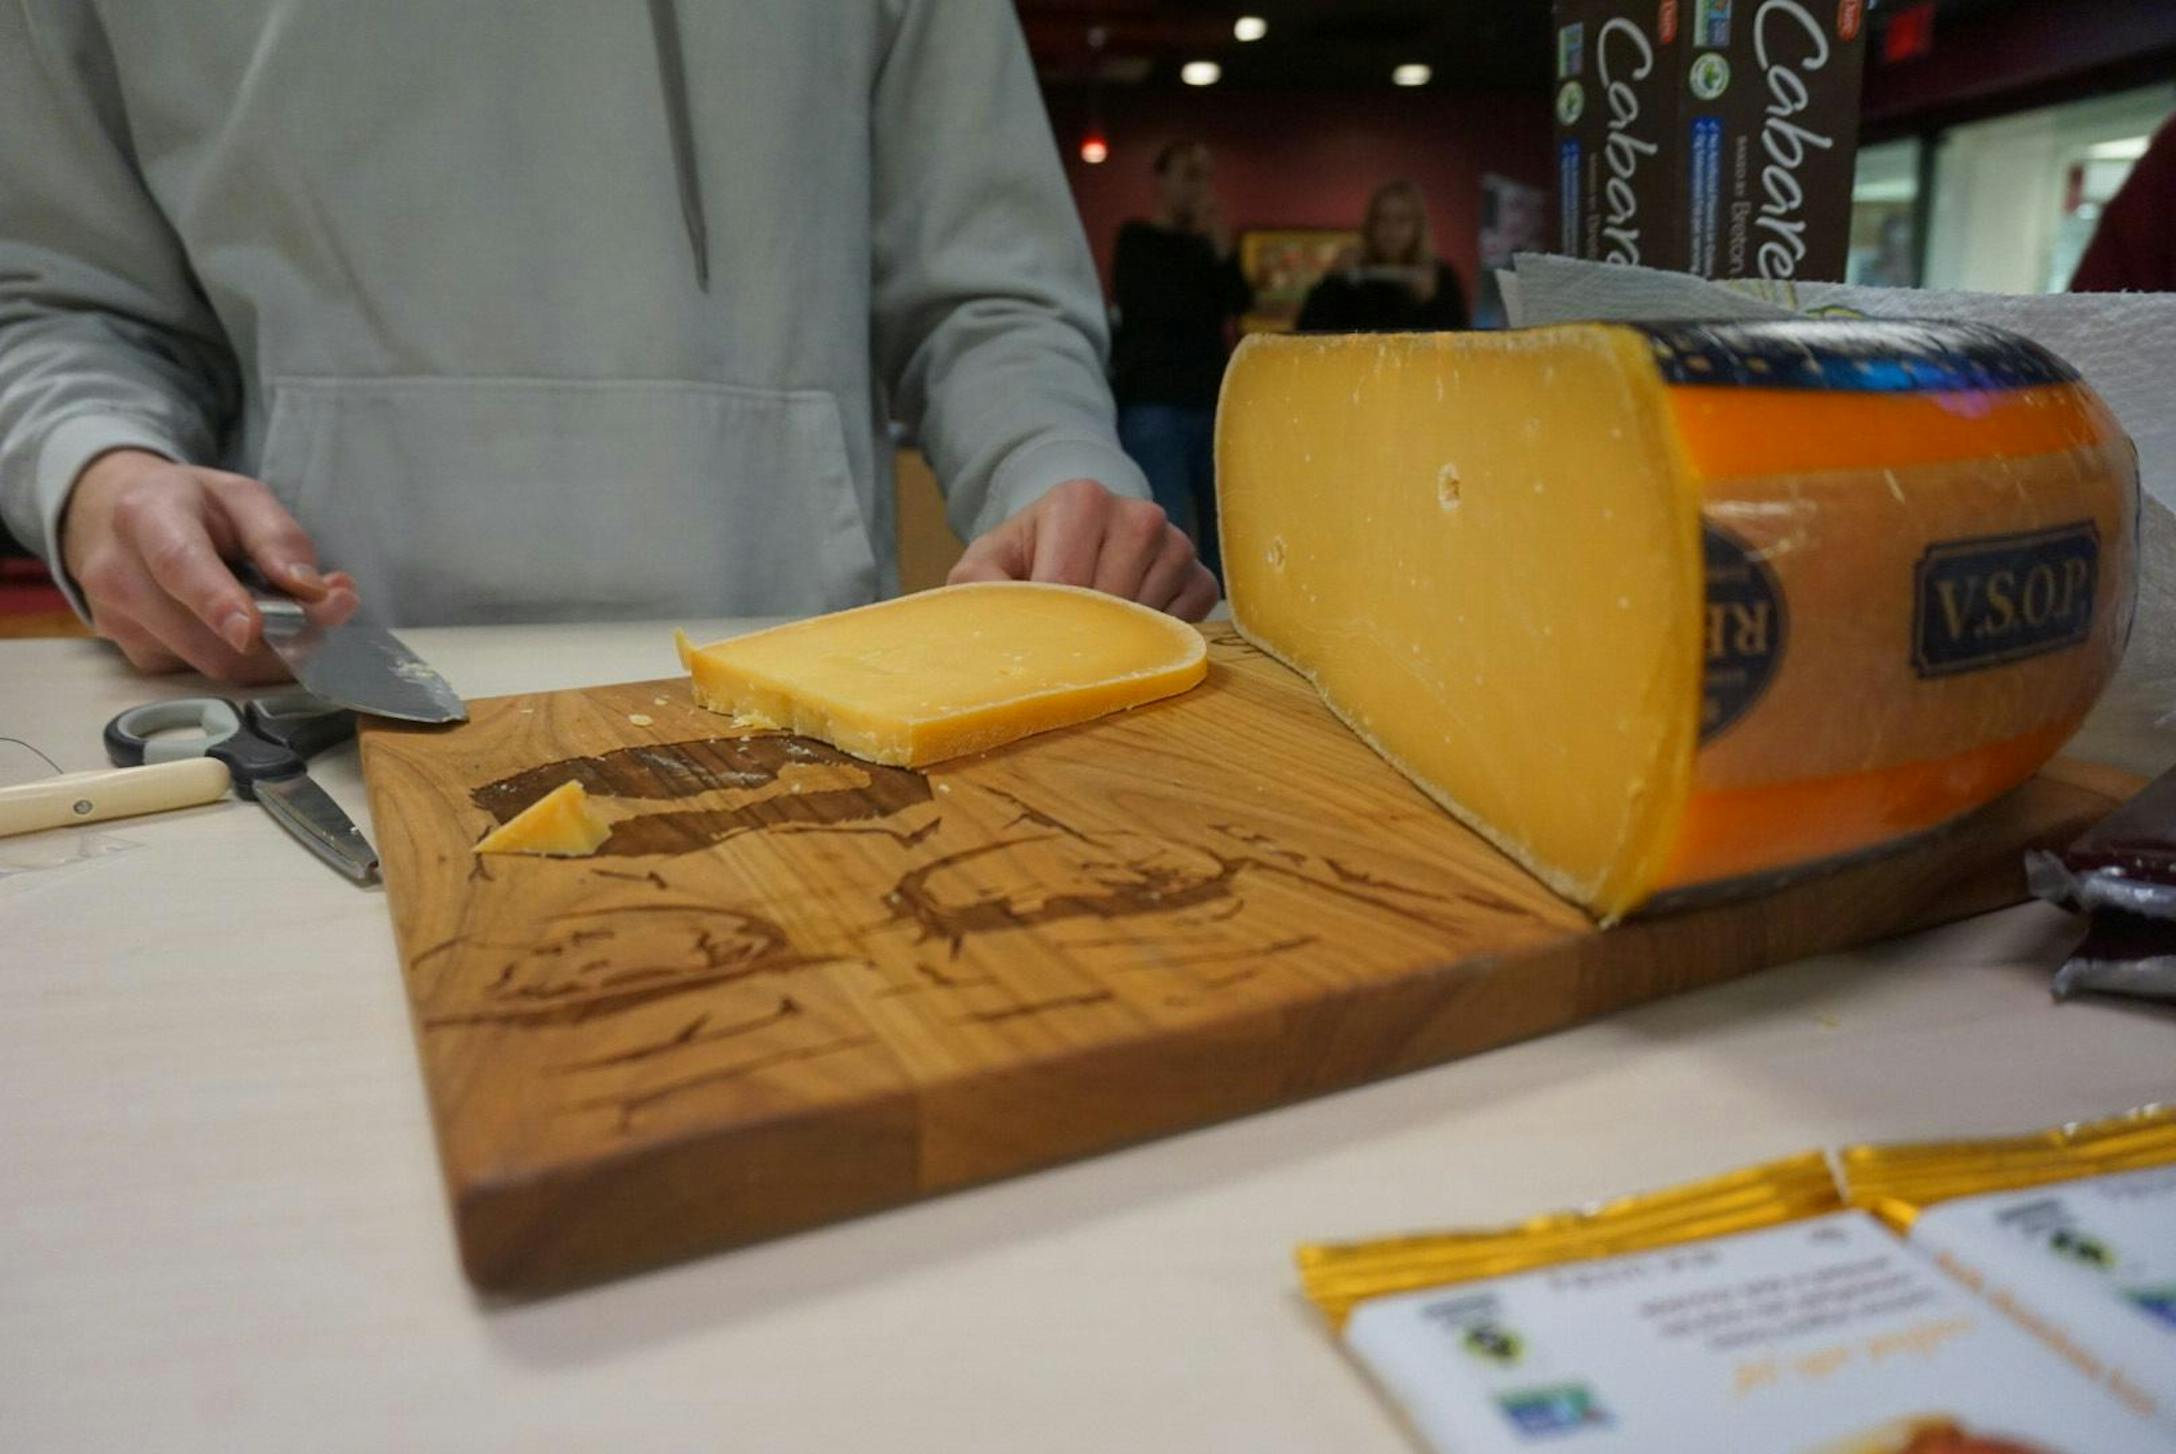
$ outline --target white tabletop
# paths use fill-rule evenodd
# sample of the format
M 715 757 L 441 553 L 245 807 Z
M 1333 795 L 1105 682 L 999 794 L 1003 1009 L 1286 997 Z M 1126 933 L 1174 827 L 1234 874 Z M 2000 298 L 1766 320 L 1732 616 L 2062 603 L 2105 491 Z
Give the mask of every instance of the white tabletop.
M 457 1268 L 385 904 L 311 860 L 252 805 L 229 803 L 0 843 L 0 868 L 75 859 L 0 877 L 0 1444 L 10 1449 L 423 1450 L 1329 1450 L 1404 1454 L 1410 1447 L 1297 1295 L 1290 1257 L 1297 1241 L 1502 1219 L 1843 1141 L 1999 1132 L 2120 1110 L 2176 1093 L 2176 1015 L 2132 1002 L 2051 1004 L 2046 982 L 2074 932 L 2052 909 L 2025 907 L 1913 939 L 1789 966 L 1529 1044 L 1113 1155 L 524 1307 L 481 1305 Z M 403 635 L 470 696 L 666 675 L 676 669 L 666 627 L 420 629 Z M 102 766 L 98 729 L 120 707 L 202 684 L 136 679 L 94 642 L 0 642 L 0 733 L 29 739 L 68 769 Z M 367 830 L 367 808 L 352 746 L 312 769 Z M 0 743 L 0 782 L 30 777 L 35 759 Z

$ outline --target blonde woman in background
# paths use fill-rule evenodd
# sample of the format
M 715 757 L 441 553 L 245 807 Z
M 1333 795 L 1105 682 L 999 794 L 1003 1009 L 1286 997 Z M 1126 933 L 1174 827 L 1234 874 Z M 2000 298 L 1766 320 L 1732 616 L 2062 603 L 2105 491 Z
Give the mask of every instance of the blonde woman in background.
M 1434 252 L 1426 202 L 1416 184 L 1398 179 L 1378 188 L 1368 203 L 1361 244 L 1309 292 L 1296 325 L 1302 331 L 1355 332 L 1439 331 L 1465 328 L 1469 320 L 1461 283 L 1455 271 Z

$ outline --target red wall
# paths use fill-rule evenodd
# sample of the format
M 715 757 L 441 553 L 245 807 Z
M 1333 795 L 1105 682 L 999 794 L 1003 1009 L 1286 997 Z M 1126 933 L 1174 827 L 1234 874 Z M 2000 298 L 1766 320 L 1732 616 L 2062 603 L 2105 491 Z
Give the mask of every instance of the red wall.
M 1067 91 L 1048 98 L 1058 141 L 1106 289 L 1114 236 L 1121 223 L 1153 209 L 1152 159 L 1163 143 L 1180 136 L 1196 136 L 1211 146 L 1226 219 L 1236 231 L 1257 227 L 1306 226 L 1358 227 L 1369 193 L 1384 181 L 1404 176 L 1418 183 L 1428 200 L 1437 251 L 1461 273 L 1470 297 L 1476 277 L 1481 174 L 1489 170 L 1547 190 L 1552 125 L 1546 98 L 1511 94 L 1452 95 L 1425 90 L 1355 93 L 1204 91 L 1106 91 L 1101 107 L 1111 155 L 1100 167 L 1084 164 L 1077 155 L 1088 117 L 1084 96 Z

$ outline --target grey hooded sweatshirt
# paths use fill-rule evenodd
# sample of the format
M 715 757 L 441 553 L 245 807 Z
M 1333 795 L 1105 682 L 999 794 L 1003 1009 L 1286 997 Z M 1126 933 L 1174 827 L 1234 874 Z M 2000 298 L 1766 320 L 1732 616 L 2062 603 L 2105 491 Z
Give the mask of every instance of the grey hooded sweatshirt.
M 126 444 L 263 478 L 384 619 L 408 623 L 813 612 L 896 590 L 887 417 L 915 427 L 946 490 L 952 524 L 970 537 L 1075 476 L 1147 497 L 1112 435 L 1101 298 L 1010 4 L 983 0 L 0 0 L 0 500 L 10 530 L 56 560 L 58 521 L 76 474 L 96 453 Z

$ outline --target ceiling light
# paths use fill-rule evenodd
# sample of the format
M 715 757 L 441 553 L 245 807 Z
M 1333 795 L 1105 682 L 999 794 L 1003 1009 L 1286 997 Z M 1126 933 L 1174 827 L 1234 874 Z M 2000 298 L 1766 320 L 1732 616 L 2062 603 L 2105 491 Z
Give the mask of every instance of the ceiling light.
M 1266 20 L 1259 16 L 1245 15 L 1237 18 L 1234 24 L 1234 36 L 1241 42 L 1252 42 L 1260 40 L 1266 35 L 1268 27 Z
M 1214 61 L 1198 60 L 1189 62 L 1182 66 L 1180 74 L 1182 80 L 1185 84 L 1198 87 L 1212 85 L 1221 78 L 1221 67 Z
M 1428 84 L 1432 77 L 1431 67 L 1425 64 L 1410 63 L 1398 65 L 1392 72 L 1392 80 L 1394 84 L 1403 87 L 1416 87 Z
M 2140 136 L 2098 143 L 2087 148 L 2087 157 L 2096 160 L 2125 160 L 2134 161 L 2143 157 L 2150 142 L 2148 136 Z

